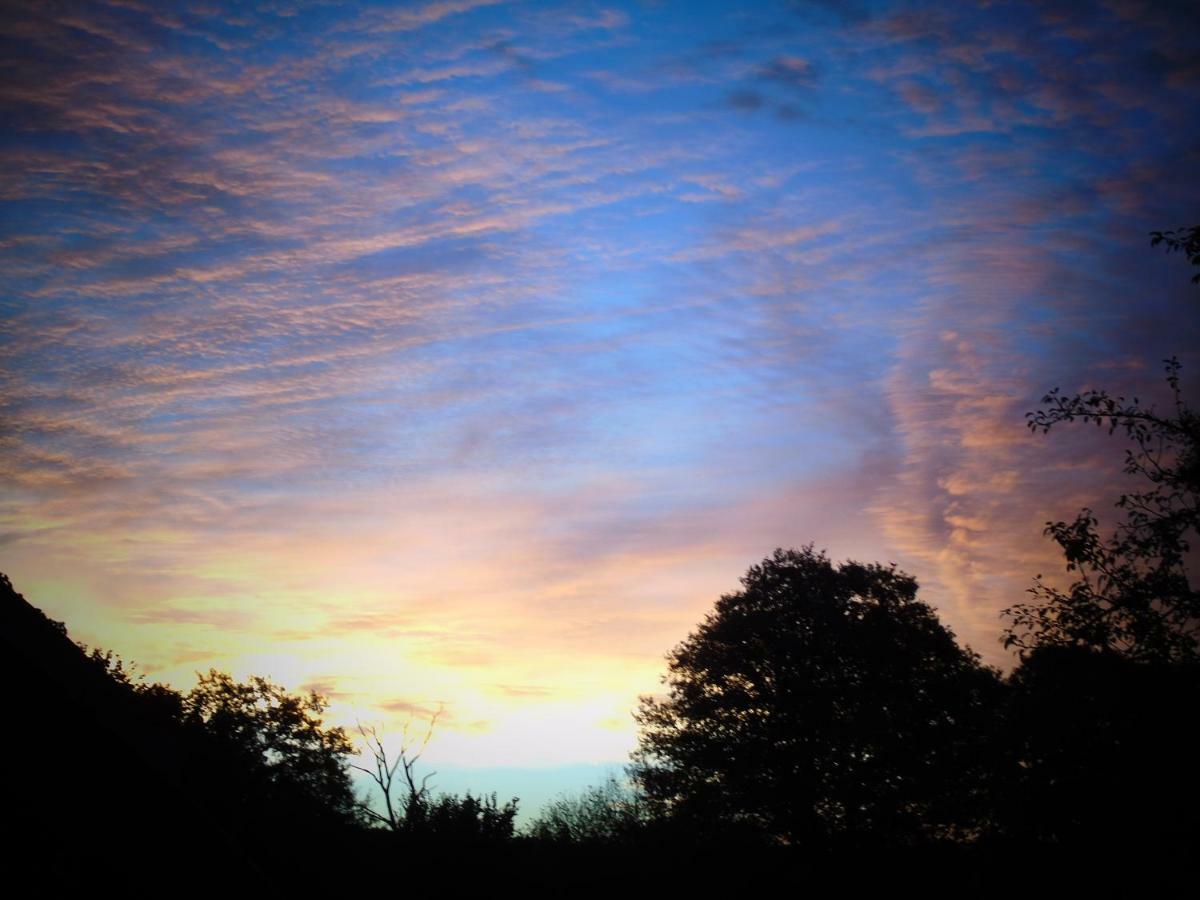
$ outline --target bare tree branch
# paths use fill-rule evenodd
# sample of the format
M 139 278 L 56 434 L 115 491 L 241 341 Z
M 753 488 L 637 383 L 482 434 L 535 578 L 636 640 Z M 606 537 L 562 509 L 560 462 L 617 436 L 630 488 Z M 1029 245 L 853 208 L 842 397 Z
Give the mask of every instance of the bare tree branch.
M 410 722 L 406 724 L 402 732 L 402 742 L 398 754 L 394 759 L 390 757 L 376 726 L 366 726 L 359 722 L 358 731 L 373 759 L 374 769 L 353 764 L 353 768 L 366 774 L 378 789 L 382 797 L 385 814 L 372 809 L 368 800 L 360 803 L 360 808 L 373 820 L 384 824 L 393 831 L 403 831 L 409 817 L 427 801 L 429 780 L 437 773 L 433 772 L 422 777 L 418 786 L 415 768 L 432 737 L 435 726 L 444 709 L 441 705 L 432 715 L 423 736 L 414 751 L 410 740 Z M 408 794 L 402 801 L 395 793 L 397 771 L 402 771 Z

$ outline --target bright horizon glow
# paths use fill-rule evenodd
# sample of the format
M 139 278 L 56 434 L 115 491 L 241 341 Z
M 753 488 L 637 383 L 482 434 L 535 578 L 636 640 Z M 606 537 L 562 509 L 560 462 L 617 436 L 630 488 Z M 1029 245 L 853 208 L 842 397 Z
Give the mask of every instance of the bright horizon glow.
M 0 338 L 0 567 L 27 598 L 85 642 L 112 649 L 180 689 L 209 666 L 328 694 L 337 723 L 375 722 L 388 734 L 443 707 L 429 766 L 586 772 L 627 758 L 638 696 L 658 691 L 665 656 L 747 569 L 777 548 L 813 543 L 834 558 L 897 563 L 965 644 L 1004 667 L 999 612 L 1063 565 L 1041 527 L 1093 503 L 1102 514 L 1119 492 L 1121 444 L 1089 430 L 1029 435 L 1023 417 L 1053 385 L 1162 397 L 1161 360 L 1178 353 L 1195 397 L 1200 313 L 1184 262 L 1149 248 L 1148 231 L 1197 223 L 1198 45 L 1163 4 L 1111 0 L 1086 13 L 1076 4 L 1001 2 L 980 7 L 882 2 L 636 3 L 211 4 L 97 0 L 64 13 L 34 5 L 13 13 L 4 38 Z

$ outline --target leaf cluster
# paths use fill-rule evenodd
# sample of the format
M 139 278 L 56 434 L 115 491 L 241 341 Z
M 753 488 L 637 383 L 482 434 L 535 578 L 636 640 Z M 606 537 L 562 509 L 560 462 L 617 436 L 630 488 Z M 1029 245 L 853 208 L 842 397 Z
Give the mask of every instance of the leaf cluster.
M 1152 246 L 1158 246 L 1165 243 L 1167 253 L 1182 252 L 1187 258 L 1189 263 L 1194 266 L 1200 266 L 1200 225 L 1163 231 L 1154 231 L 1150 233 Z M 1196 273 L 1190 280 L 1194 283 L 1200 284 L 1200 273 Z

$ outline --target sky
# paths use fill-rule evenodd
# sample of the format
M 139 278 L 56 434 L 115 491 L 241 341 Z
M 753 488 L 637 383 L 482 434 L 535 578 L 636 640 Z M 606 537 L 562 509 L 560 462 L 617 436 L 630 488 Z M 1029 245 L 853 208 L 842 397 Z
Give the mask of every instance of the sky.
M 1150 247 L 1149 231 L 1200 223 L 1200 43 L 1187 2 L 509 2 L 450 0 L 387 3 L 99 1 L 0 5 L 0 572 L 79 640 L 115 650 L 153 677 L 186 689 L 209 666 L 327 694 L 334 722 L 376 724 L 394 746 L 440 709 L 426 759 L 441 785 L 541 796 L 616 772 L 634 745 L 637 697 L 659 690 L 666 656 L 753 564 L 777 548 L 813 544 L 837 560 L 893 562 L 916 578 L 945 623 L 991 665 L 1010 666 L 1000 610 L 1022 601 L 1036 573 L 1061 578 L 1062 560 L 1041 529 L 1089 504 L 1106 516 L 1123 485 L 1120 442 L 1092 429 L 1030 434 L 1024 419 L 1048 389 L 1105 388 L 1165 404 L 1162 359 L 1178 353 L 1191 397 L 1200 386 L 1200 309 L 1185 260 Z

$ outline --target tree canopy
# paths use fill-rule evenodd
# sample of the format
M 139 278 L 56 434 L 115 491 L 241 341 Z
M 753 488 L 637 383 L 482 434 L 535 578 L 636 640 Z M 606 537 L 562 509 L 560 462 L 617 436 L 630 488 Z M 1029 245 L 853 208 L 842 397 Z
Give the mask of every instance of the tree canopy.
M 800 550 L 781 550 L 748 571 L 738 592 L 722 596 L 700 626 L 669 655 L 665 699 L 643 698 L 637 718 L 642 730 L 631 773 L 659 813 L 697 823 L 713 823 L 788 844 L 840 836 L 885 836 L 903 841 L 971 826 L 973 796 L 983 784 L 971 772 L 984 709 L 999 680 L 972 652 L 961 649 L 928 605 L 916 599 L 916 580 L 892 567 L 847 562 L 837 566 L 810 545 Z
M 196 686 L 182 697 L 182 722 L 202 729 L 229 757 L 237 777 L 263 813 L 351 821 L 359 815 L 348 768 L 348 759 L 355 750 L 342 728 L 324 726 L 321 716 L 327 708 L 327 701 L 317 693 L 292 694 L 265 677 L 253 676 L 246 682 L 236 682 L 229 674 L 214 670 L 200 677 Z

